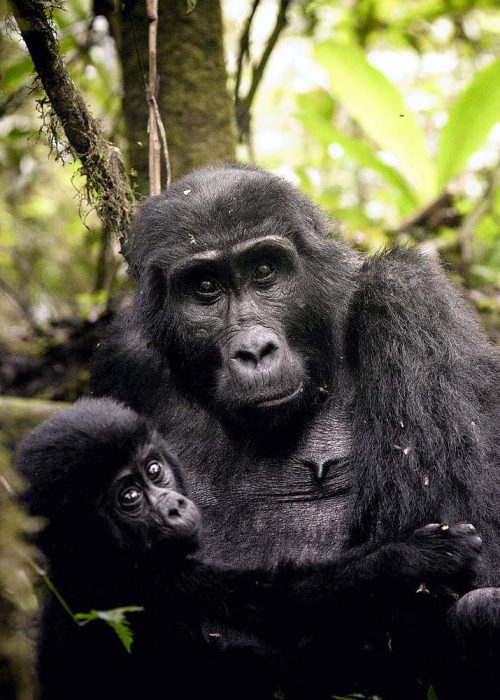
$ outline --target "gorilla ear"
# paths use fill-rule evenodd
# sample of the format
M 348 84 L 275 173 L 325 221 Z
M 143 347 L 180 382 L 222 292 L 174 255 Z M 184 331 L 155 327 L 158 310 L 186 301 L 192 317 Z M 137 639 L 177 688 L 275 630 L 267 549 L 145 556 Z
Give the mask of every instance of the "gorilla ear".
M 167 284 L 165 272 L 163 268 L 154 262 L 144 270 L 141 275 L 140 284 L 141 296 L 146 298 L 148 307 L 155 310 L 162 309 L 167 292 Z

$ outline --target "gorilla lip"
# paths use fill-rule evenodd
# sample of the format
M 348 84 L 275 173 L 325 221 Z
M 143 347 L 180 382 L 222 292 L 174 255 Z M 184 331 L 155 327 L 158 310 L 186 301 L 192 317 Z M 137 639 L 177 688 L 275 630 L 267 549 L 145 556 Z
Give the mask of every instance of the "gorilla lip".
M 302 392 L 303 388 L 303 383 L 301 382 L 297 388 L 291 393 L 283 396 L 279 396 L 275 398 L 267 399 L 260 401 L 256 403 L 257 406 L 265 408 L 278 406 L 287 403 L 295 398 Z

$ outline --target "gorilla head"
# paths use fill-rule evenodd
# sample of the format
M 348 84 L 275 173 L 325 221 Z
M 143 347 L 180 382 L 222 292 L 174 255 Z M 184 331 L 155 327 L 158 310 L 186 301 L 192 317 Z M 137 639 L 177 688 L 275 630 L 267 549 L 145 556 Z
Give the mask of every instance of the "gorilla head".
M 161 547 L 184 555 L 197 547 L 200 524 L 200 515 L 197 508 L 186 496 L 179 465 L 168 449 L 164 439 L 133 411 L 109 399 L 80 400 L 72 407 L 54 414 L 24 438 L 18 449 L 16 459 L 18 471 L 26 478 L 28 485 L 26 500 L 32 514 L 49 520 L 39 537 L 41 549 L 50 559 L 69 569 L 69 560 L 73 555 L 79 559 L 99 560 L 100 552 L 108 567 L 111 553 L 127 560 L 131 554 L 136 559 L 156 552 Z
M 167 359 L 181 388 L 213 408 L 237 420 L 252 414 L 252 418 L 273 424 L 311 405 L 333 388 L 342 351 L 342 326 L 354 268 L 354 255 L 336 241 L 326 239 L 327 222 L 317 208 L 284 181 L 268 173 L 249 167 L 228 166 L 204 169 L 180 180 L 166 193 L 147 201 L 136 219 L 127 256 L 140 285 L 134 312 L 144 331 L 162 357 Z

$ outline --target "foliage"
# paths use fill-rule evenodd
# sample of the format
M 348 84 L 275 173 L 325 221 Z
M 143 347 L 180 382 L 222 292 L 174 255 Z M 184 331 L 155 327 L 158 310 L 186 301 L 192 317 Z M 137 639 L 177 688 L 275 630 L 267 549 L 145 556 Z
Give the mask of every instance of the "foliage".
M 320 63 L 327 71 L 331 88 L 351 115 L 362 128 L 367 137 L 372 140 L 379 148 L 392 154 L 396 158 L 397 168 L 406 181 L 414 190 L 418 201 L 426 201 L 436 194 L 435 175 L 426 147 L 425 136 L 414 114 L 406 108 L 402 95 L 390 80 L 380 71 L 370 65 L 360 48 L 353 44 L 342 44 L 331 40 L 318 45 L 315 54 Z
M 87 613 L 76 613 L 74 616 L 75 620 L 81 625 L 92 621 L 101 620 L 110 626 L 117 635 L 128 653 L 130 653 L 133 640 L 133 633 L 129 621 L 126 616 L 130 613 L 139 612 L 143 611 L 143 608 L 138 606 L 127 606 L 104 611 L 96 610 L 92 610 Z
M 372 252 L 395 241 L 414 242 L 444 259 L 452 275 L 479 310 L 492 337 L 500 339 L 500 9 L 496 0 L 405 0 L 368 0 L 353 4 L 348 0 L 301 0 L 290 5 L 288 24 L 271 56 L 252 109 L 253 148 L 257 162 L 292 179 L 335 218 L 341 220 L 344 233 L 359 248 Z M 67 340 L 67 321 L 95 322 L 128 288 L 125 267 L 114 244 L 105 238 L 95 212 L 80 209 L 83 181 L 62 147 L 39 132 L 41 114 L 32 105 L 41 95 L 33 78 L 31 61 L 11 22 L 5 19 L 0 39 L 4 92 L 0 102 L 0 244 L 0 347 L 15 358 L 6 374 L 24 358 L 44 357 Z M 53 12 L 67 67 L 108 139 L 124 150 L 119 61 L 112 33 L 105 17 L 93 18 L 91 0 L 69 0 Z M 234 82 L 242 28 L 252 3 L 225 1 L 228 64 Z M 261 56 L 276 15 L 277 3 L 259 3 L 248 39 L 252 56 Z M 50 392 L 43 384 L 42 396 L 72 399 L 86 381 L 65 383 L 72 388 Z M 452 201 L 429 217 L 419 218 L 420 211 L 447 191 Z M 50 146 L 55 148 L 59 163 L 46 157 Z M 195 15 L 198 7 L 192 0 L 185 6 Z M 11 391 L 24 392 L 22 383 Z
M 33 666 L 32 651 L 29 637 L 35 605 L 31 573 L 26 563 L 27 557 L 31 554 L 29 546 L 24 542 L 24 536 L 34 529 L 34 525 L 14 502 L 11 495 L 11 484 L 16 484 L 3 443 L 0 447 L 0 530 L 2 534 L 0 538 L 0 697 L 4 700 L 34 700 Z
M 437 159 L 438 180 L 439 186 L 444 186 L 455 176 L 459 175 L 466 166 L 468 159 L 482 147 L 493 126 L 500 121 L 500 60 L 496 60 L 477 73 L 473 79 L 458 97 L 450 110 L 448 122 L 442 130 L 440 146 Z
M 464 293 L 479 311 L 492 338 L 500 340 L 500 269 L 498 262 L 500 243 L 499 173 L 500 165 L 500 9 L 497 3 L 486 0 L 480 4 L 467 0 L 446 3 L 435 0 L 400 2 L 396 0 L 372 0 L 355 4 L 318 0 L 303 3 L 297 14 L 302 24 L 303 38 L 289 33 L 281 45 L 256 106 L 255 125 L 255 150 L 260 162 L 291 178 L 339 221 L 345 235 L 362 250 L 373 251 L 393 242 L 418 243 L 430 254 L 442 257 L 454 280 L 464 286 Z M 283 152 L 289 155 L 284 165 Z

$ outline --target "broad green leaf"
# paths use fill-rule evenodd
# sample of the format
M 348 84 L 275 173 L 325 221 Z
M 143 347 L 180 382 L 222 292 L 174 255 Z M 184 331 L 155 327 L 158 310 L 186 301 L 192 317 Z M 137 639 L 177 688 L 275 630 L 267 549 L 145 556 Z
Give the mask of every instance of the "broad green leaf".
M 346 155 L 352 158 L 362 165 L 376 171 L 385 178 L 387 182 L 397 188 L 403 198 L 402 203 L 406 213 L 415 208 L 419 202 L 418 196 L 412 189 L 401 174 L 394 168 L 382 162 L 366 142 L 347 136 L 335 127 L 331 121 L 331 115 L 326 98 L 320 99 L 320 95 L 312 94 L 308 100 L 308 94 L 300 96 L 298 103 L 303 108 L 298 117 L 303 126 L 318 140 L 325 146 L 336 143 L 342 146 Z
M 416 120 L 415 115 L 405 106 L 402 95 L 384 74 L 369 64 L 363 53 L 357 46 L 327 41 L 318 45 L 315 52 L 317 59 L 328 72 L 330 87 L 364 131 L 379 147 L 393 154 L 398 159 L 398 170 L 412 186 L 422 201 L 432 199 L 436 194 L 436 171 L 428 155 L 424 134 Z
M 449 120 L 443 128 L 438 156 L 438 182 L 441 188 L 453 177 L 459 174 L 464 168 L 469 157 L 483 145 L 491 129 L 500 119 L 500 61 L 499 59 L 477 73 L 473 79 L 465 89 L 457 98 L 450 111 Z
M 85 624 L 97 620 L 102 620 L 112 628 L 115 632 L 124 646 L 128 653 L 130 653 L 133 640 L 133 633 L 129 622 L 126 616 L 128 613 L 141 612 L 144 608 L 137 606 L 127 606 L 103 611 L 99 610 L 92 610 L 87 613 L 77 613 L 73 616 L 77 622 Z

